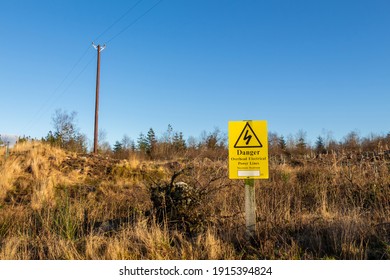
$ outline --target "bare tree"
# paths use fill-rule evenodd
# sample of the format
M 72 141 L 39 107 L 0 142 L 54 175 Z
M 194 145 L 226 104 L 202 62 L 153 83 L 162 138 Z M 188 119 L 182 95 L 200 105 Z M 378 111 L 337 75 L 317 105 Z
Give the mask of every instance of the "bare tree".
M 52 118 L 52 122 L 54 130 L 54 133 L 50 131 L 44 140 L 50 144 L 59 146 L 66 149 L 78 152 L 86 152 L 87 146 L 87 140 L 86 136 L 80 133 L 76 125 L 76 118 L 77 114 L 74 110 L 70 114 L 66 111 L 62 111 L 61 109 L 57 109 L 54 114 Z

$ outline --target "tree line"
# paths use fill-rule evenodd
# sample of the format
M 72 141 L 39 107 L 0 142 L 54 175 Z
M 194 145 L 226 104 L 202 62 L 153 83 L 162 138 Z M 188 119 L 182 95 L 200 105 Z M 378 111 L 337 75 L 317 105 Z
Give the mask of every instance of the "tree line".
M 202 156 L 214 159 L 226 159 L 228 146 L 227 141 L 227 135 L 216 128 L 213 132 L 203 132 L 201 136 L 197 139 L 191 136 L 186 140 L 182 132 L 174 130 L 172 126 L 168 125 L 167 129 L 162 136 L 158 137 L 152 127 L 145 133 L 141 132 L 135 141 L 125 134 L 122 139 L 115 141 L 112 147 L 106 140 L 104 131 L 99 133 L 99 144 L 98 153 L 120 159 L 126 159 L 133 155 L 145 159 L 155 159 L 190 158 Z M 281 155 L 285 157 L 297 157 L 311 155 L 320 155 L 334 152 L 359 153 L 371 152 L 374 153 L 382 153 L 390 150 L 390 132 L 386 135 L 370 135 L 366 137 L 360 137 L 359 133 L 353 131 L 348 134 L 340 141 L 334 140 L 330 135 L 324 136 L 318 136 L 314 144 L 310 144 L 308 140 L 305 132 L 301 130 L 294 136 L 289 135 L 288 137 L 272 132 L 268 134 L 269 155 L 274 156 Z M 57 146 L 67 150 L 82 153 L 89 153 L 89 146 L 88 139 L 85 134 L 81 133 L 77 126 L 76 119 L 77 113 L 73 112 L 69 113 L 61 110 L 56 110 L 52 118 L 53 129 L 41 140 L 55 146 Z

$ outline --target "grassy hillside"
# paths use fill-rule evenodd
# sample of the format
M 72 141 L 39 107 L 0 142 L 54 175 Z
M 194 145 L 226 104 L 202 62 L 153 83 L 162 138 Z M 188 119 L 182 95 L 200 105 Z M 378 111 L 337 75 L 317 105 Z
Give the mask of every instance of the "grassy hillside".
M 227 160 L 211 160 L 206 156 L 166 161 L 141 161 L 134 156 L 122 161 L 106 157 L 72 153 L 38 142 L 27 142 L 15 146 L 6 160 L 4 156 L 4 151 L 0 151 L 0 259 L 278 259 L 390 259 L 390 160 L 383 157 L 363 158 L 332 154 L 315 158 L 305 157 L 287 162 L 271 159 L 270 164 L 270 180 L 256 181 L 257 223 L 256 236 L 249 240 L 245 239 L 244 192 L 244 181 L 227 179 Z

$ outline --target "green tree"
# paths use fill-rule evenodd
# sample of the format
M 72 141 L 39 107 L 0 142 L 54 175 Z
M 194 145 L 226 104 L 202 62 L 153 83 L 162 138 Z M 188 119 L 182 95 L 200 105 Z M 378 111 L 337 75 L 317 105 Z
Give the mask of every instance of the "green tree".
M 183 133 L 181 132 L 178 133 L 176 132 L 173 137 L 172 142 L 173 147 L 176 152 L 180 152 L 185 150 L 186 148 L 186 143 L 183 137 Z
M 147 134 L 146 141 L 147 139 L 147 143 L 146 152 L 151 158 L 152 156 L 153 158 L 157 143 L 157 142 L 154 130 L 151 128 L 150 128 Z
M 306 153 L 307 149 L 306 136 L 306 132 L 300 130 L 297 135 L 296 149 L 298 154 L 302 155 Z
M 121 142 L 117 141 L 116 141 L 113 147 L 113 149 L 114 153 L 118 154 L 122 152 L 123 151 L 123 147 Z
M 141 132 L 138 139 L 137 140 L 137 147 L 140 152 L 144 154 L 146 154 L 146 152 L 148 148 L 148 143 L 147 139 L 143 133 Z
M 284 153 L 287 149 L 287 147 L 286 140 L 284 138 L 284 136 L 280 136 L 278 142 L 279 147 Z
M 315 144 L 315 150 L 317 154 L 325 154 L 326 152 L 326 150 L 324 140 L 321 136 L 318 136 Z

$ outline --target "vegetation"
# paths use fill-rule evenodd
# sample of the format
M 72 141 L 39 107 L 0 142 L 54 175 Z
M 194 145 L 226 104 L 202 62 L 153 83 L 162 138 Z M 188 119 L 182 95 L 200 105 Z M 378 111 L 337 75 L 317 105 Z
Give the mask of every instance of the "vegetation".
M 65 111 L 58 109 L 55 113 L 52 119 L 53 124 L 54 128 L 54 132 L 50 131 L 46 137 L 42 140 L 54 146 L 60 147 L 70 151 L 81 152 L 87 152 L 86 136 L 80 133 L 76 125 L 76 121 L 77 113 L 73 111 L 73 112 L 69 114 Z
M 182 133 L 176 132 L 169 126 L 167 132 L 159 140 L 152 129 L 139 137 L 137 144 L 126 136 L 103 154 L 91 155 L 73 145 L 80 135 L 75 129 L 64 130 L 60 128 L 41 141 L 28 140 L 17 143 L 6 159 L 0 149 L 0 259 L 386 259 L 390 259 L 390 135 L 361 138 L 354 132 L 338 142 L 319 136 L 313 148 L 309 145 L 304 132 L 299 132 L 296 138 L 279 136 L 275 132 L 269 135 L 270 180 L 256 181 L 257 220 L 255 236 L 249 239 L 245 236 L 244 197 L 242 180 L 228 180 L 226 138 L 217 130 L 211 133 L 204 133 L 199 141 L 184 141 Z

